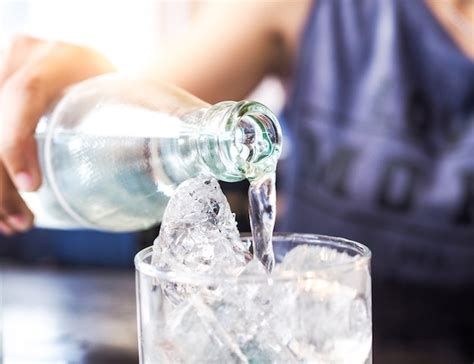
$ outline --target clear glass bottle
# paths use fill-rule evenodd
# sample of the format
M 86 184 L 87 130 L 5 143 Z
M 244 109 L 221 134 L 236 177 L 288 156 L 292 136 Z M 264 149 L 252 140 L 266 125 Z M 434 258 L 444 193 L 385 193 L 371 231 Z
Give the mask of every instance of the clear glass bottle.
M 35 215 L 37 226 L 56 228 L 90 228 L 109 231 L 129 231 L 145 229 L 160 221 L 169 198 L 178 184 L 188 178 L 201 174 L 211 175 L 220 180 L 229 182 L 255 178 L 274 169 L 280 153 L 281 137 L 279 124 L 272 112 L 261 104 L 249 101 L 222 102 L 212 106 L 180 89 L 153 81 L 127 78 L 116 75 L 107 75 L 88 80 L 70 88 L 38 125 L 36 133 L 44 182 L 38 192 L 22 194 Z

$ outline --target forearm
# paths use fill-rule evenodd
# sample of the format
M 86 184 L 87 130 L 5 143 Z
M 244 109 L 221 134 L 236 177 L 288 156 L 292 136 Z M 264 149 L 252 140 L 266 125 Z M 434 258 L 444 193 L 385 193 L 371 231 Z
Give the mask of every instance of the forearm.
M 234 2 L 209 6 L 199 17 L 189 33 L 179 39 L 174 39 L 169 42 L 169 46 L 161 50 L 160 54 L 150 65 L 146 72 L 147 76 L 153 78 L 172 83 L 181 87 L 211 103 L 231 99 L 242 99 L 256 86 L 265 75 L 276 71 L 276 66 L 280 60 L 279 54 L 280 50 L 279 38 L 272 23 L 271 16 L 274 7 L 264 3 L 246 3 Z

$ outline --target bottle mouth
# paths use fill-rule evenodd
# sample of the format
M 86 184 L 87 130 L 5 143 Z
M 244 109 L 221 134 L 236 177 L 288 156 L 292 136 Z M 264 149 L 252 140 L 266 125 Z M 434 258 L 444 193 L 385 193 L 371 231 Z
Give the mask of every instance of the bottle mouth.
M 281 152 L 282 139 L 280 126 L 276 117 L 267 107 L 257 102 L 243 100 L 239 102 L 227 101 L 221 102 L 211 107 L 202 118 L 206 120 L 199 143 L 208 147 L 202 148 L 201 157 L 209 167 L 209 173 L 215 176 L 220 180 L 228 182 L 234 182 L 246 179 L 251 181 L 276 170 L 276 165 Z
M 234 157 L 237 162 L 240 169 L 247 179 L 251 180 L 259 177 L 266 173 L 275 171 L 277 162 L 281 152 L 281 129 L 278 121 L 275 115 L 265 106 L 257 102 L 247 101 L 243 101 L 236 104 L 234 113 L 234 118 L 235 122 L 234 127 Z

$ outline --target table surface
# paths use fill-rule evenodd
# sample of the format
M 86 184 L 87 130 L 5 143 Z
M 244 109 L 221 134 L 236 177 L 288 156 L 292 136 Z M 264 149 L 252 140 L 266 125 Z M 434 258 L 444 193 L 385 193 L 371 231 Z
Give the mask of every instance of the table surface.
M 110 363 L 121 364 L 138 363 L 138 357 L 134 272 L 101 270 L 28 268 L 17 266 L 2 267 L 2 306 L 3 346 L 4 364 L 32 363 L 39 364 L 65 363 L 96 364 Z
M 28 268 L 21 266 L 3 266 L 1 270 L 0 283 L 0 297 L 3 301 L 1 307 L 0 326 L 3 330 L 3 364 L 138 364 L 138 356 L 134 270 L 122 271 L 79 269 L 62 269 Z M 375 346 L 375 362 L 386 364 L 413 364 L 428 363 L 433 364 L 456 363 L 466 363 L 455 350 L 445 344 L 434 346 L 421 346 L 418 342 L 408 347 L 406 343 L 402 346 L 398 344 Z

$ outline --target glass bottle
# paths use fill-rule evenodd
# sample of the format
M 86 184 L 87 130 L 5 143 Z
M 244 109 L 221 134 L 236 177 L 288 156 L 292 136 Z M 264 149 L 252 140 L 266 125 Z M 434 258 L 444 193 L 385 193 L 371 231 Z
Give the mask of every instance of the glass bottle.
M 42 227 L 57 228 L 90 228 L 107 231 L 130 231 L 146 229 L 160 222 L 168 200 L 179 183 L 198 174 L 205 174 L 229 182 L 247 179 L 252 180 L 265 173 L 275 169 L 281 146 L 281 134 L 278 122 L 270 110 L 260 103 L 250 101 L 222 102 L 211 106 L 179 88 L 149 80 L 128 78 L 116 75 L 107 75 L 84 81 L 70 88 L 48 113 L 41 119 L 36 131 L 43 181 L 40 191 L 23 194 L 24 199 L 35 214 L 35 224 Z

